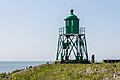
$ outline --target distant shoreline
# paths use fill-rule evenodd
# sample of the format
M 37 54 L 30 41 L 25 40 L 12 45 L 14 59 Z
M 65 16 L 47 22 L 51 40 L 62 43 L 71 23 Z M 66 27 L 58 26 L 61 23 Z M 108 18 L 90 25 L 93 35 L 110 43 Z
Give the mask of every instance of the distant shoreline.
M 24 68 L 31 66 L 35 66 L 47 63 L 47 61 L 0 61 L 0 73 L 5 73 L 3 72 L 9 73 L 13 71 L 18 69 L 18 70 L 22 69 L 26 69 Z

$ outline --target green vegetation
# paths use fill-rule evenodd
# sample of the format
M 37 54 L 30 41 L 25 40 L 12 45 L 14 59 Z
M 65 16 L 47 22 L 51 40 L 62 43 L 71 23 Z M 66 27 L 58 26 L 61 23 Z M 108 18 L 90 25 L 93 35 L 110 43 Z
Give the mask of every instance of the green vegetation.
M 120 63 L 108 63 L 92 64 L 61 64 L 57 63 L 59 64 L 46 64 L 38 66 L 26 68 L 25 70 L 21 70 L 21 71 L 18 70 L 8 74 L 4 73 L 1 73 L 0 76 L 0 80 L 120 80 Z

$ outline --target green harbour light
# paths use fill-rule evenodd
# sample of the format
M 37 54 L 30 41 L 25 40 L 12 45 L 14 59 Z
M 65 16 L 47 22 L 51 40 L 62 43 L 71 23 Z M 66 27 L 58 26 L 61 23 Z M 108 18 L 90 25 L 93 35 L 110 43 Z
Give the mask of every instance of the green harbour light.
M 59 28 L 59 33 L 58 44 L 57 49 L 56 60 L 60 60 L 63 63 L 72 63 L 70 62 L 75 63 L 89 63 L 87 49 L 87 45 L 85 35 L 85 27 L 79 27 L 79 19 L 74 13 L 73 8 L 71 11 L 70 9 L 70 14 L 64 19 L 65 21 L 65 27 Z M 73 57 L 72 59 L 70 58 Z

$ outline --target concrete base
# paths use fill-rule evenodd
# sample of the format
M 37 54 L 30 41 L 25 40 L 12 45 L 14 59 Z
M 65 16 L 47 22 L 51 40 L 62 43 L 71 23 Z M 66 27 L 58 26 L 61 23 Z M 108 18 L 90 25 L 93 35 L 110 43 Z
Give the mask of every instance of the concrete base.
M 76 61 L 78 60 L 65 60 L 61 61 L 55 61 L 55 63 L 77 63 L 86 64 L 90 64 L 90 61 L 84 60 Z

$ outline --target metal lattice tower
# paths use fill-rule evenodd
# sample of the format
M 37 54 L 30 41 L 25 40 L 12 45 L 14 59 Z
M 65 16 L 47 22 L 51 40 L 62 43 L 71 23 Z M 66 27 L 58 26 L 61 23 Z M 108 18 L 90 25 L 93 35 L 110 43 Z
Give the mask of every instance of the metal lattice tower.
M 75 62 L 86 63 L 90 62 L 88 60 L 87 45 L 85 35 L 85 27 L 79 27 L 79 20 L 77 16 L 73 14 L 73 10 L 69 11 L 71 12 L 69 16 L 67 16 L 67 18 L 65 20 L 66 24 L 65 27 L 59 28 L 59 35 L 58 42 L 57 51 L 56 60 L 61 60 L 61 62 Z M 70 58 L 73 57 L 72 59 Z

